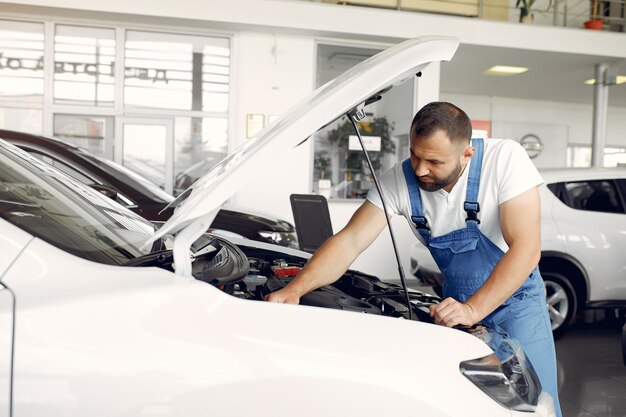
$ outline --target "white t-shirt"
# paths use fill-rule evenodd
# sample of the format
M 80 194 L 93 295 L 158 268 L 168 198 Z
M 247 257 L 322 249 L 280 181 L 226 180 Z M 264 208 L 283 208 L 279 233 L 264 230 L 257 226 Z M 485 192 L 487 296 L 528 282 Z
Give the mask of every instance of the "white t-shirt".
M 480 222 L 479 227 L 483 234 L 505 252 L 509 249 L 503 238 L 499 221 L 499 205 L 543 183 L 543 179 L 520 144 L 512 140 L 500 139 L 485 139 L 484 144 L 484 151 L 478 198 L 480 209 L 478 216 Z M 472 158 L 449 194 L 443 189 L 432 192 L 420 191 L 424 213 L 430 228 L 432 237 L 437 237 L 458 229 L 466 227 L 466 213 L 463 208 L 466 197 L 467 184 Z M 400 214 L 407 218 L 415 234 L 421 242 L 426 243 L 411 223 L 411 206 L 401 161 L 381 176 L 380 181 L 388 211 L 390 215 Z M 367 200 L 382 209 L 381 199 L 375 185 L 367 194 Z

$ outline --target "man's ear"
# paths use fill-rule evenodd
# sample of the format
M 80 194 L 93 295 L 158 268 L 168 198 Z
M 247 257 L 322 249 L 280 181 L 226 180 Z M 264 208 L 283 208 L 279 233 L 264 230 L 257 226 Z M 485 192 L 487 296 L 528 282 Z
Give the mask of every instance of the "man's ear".
M 464 150 L 463 155 L 463 157 L 465 160 L 466 161 L 473 156 L 473 155 L 475 151 L 475 147 L 471 146 L 469 146 Z

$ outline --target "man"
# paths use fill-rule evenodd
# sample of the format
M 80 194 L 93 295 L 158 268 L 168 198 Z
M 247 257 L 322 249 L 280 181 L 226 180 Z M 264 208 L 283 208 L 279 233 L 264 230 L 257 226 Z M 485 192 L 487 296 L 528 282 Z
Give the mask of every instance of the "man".
M 437 324 L 448 326 L 471 325 L 482 322 L 497 330 L 502 330 L 520 342 L 539 375 L 544 390 L 553 395 L 558 416 L 560 412 L 556 382 L 556 361 L 550 322 L 547 312 L 543 282 L 537 268 L 540 257 L 540 203 L 538 187 L 543 181 L 521 146 L 512 140 L 471 140 L 471 122 L 463 111 L 450 103 L 434 102 L 422 107 L 413 120 L 410 130 L 410 157 L 381 176 L 381 185 L 389 214 L 401 214 L 407 218 L 417 238 L 428 247 L 444 276 L 444 300 L 431 308 L 431 315 Z M 266 297 L 269 302 L 298 303 L 301 296 L 315 289 L 336 281 L 363 250 L 371 244 L 386 226 L 380 195 L 374 186 L 345 228 L 322 245 L 303 270 L 288 286 Z

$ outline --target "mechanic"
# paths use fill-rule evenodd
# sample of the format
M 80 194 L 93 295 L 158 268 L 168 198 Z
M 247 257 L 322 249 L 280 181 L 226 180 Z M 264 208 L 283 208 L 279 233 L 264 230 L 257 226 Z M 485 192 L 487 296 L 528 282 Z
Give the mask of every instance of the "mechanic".
M 433 102 L 425 106 L 415 115 L 410 128 L 410 158 L 397 164 L 381 176 L 381 185 L 389 215 L 400 214 L 406 217 L 417 238 L 429 249 L 444 276 L 443 301 L 429 308 L 435 323 L 450 327 L 461 325 L 469 326 L 481 322 L 496 330 L 505 332 L 520 343 L 538 373 L 543 389 L 554 397 L 557 416 L 561 415 L 557 391 L 555 348 L 546 303 L 544 285 L 537 266 L 540 258 L 540 200 L 538 186 L 544 182 L 523 148 L 515 140 L 471 139 L 472 129 L 470 119 L 459 107 L 445 102 Z M 301 296 L 313 290 L 336 281 L 350 265 L 378 236 L 387 224 L 377 187 L 372 187 L 365 201 L 354 214 L 346 226 L 322 245 L 295 279 L 284 288 L 267 296 L 267 301 L 298 304 Z

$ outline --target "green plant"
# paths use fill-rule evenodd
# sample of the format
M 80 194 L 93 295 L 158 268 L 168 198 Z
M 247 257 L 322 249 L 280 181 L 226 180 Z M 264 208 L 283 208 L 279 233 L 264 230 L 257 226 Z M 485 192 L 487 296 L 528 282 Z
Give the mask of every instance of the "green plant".
M 362 135 L 367 136 L 380 136 L 381 140 L 381 150 L 378 152 L 369 152 L 373 167 L 377 171 L 379 171 L 382 163 L 382 159 L 385 154 L 395 152 L 395 144 L 391 138 L 391 134 L 393 127 L 385 117 L 375 117 L 370 121 L 366 121 L 358 122 L 357 125 Z M 328 142 L 347 153 L 346 170 L 350 173 L 369 173 L 366 162 L 361 150 L 357 151 L 348 151 L 349 136 L 355 134 L 352 124 L 347 120 L 337 127 L 328 132 L 327 138 Z
M 325 179 L 327 172 L 327 168 L 329 167 L 330 163 L 330 158 L 323 156 L 320 155 L 315 157 L 314 162 L 314 169 L 318 171 L 319 171 L 319 173 L 320 179 Z

